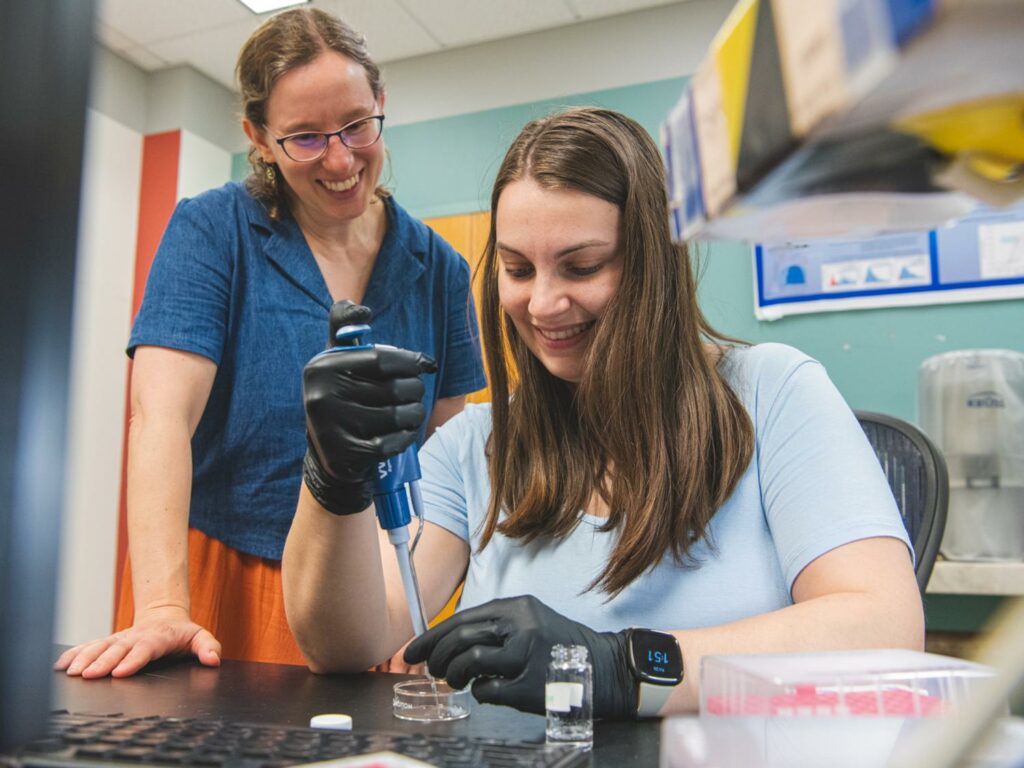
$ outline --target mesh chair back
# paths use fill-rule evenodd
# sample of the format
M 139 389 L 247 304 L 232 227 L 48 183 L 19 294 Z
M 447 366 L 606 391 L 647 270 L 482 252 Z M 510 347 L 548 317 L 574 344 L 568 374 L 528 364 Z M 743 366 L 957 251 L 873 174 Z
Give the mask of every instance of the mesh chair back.
M 944 530 L 948 503 L 948 477 L 944 457 L 925 434 L 908 422 L 887 415 L 857 410 L 856 415 L 877 456 L 889 483 L 915 552 L 916 562 L 915 572 L 920 589 L 924 592 L 934 564 Z

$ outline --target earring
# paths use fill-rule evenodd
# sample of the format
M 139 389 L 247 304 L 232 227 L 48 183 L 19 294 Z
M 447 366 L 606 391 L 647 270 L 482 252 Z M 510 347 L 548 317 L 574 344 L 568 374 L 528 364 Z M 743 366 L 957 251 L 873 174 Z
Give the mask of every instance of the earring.
M 267 181 L 272 184 L 276 183 L 276 173 L 274 167 L 270 165 L 267 165 L 265 171 L 265 176 Z

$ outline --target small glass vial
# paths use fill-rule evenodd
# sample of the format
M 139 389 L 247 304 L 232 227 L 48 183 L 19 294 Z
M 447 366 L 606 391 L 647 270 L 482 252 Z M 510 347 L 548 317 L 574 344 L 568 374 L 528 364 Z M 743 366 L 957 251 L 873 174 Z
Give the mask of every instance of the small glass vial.
M 556 645 L 551 648 L 551 662 L 547 671 L 545 694 L 547 722 L 546 727 L 546 741 L 550 744 L 563 744 L 590 748 L 593 741 L 593 717 L 592 670 L 586 646 L 576 645 L 570 646 Z

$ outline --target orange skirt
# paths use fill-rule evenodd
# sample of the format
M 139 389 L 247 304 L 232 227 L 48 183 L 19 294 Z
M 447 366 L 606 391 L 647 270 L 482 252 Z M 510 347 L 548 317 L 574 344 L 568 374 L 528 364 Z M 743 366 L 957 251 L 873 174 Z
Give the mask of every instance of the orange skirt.
M 243 553 L 190 527 L 188 535 L 188 563 L 192 619 L 212 633 L 222 645 L 222 659 L 302 665 L 306 663 L 288 627 L 284 608 L 280 561 Z M 115 632 L 132 625 L 134 614 L 130 561 L 126 558 L 121 593 L 118 599 L 115 621 Z

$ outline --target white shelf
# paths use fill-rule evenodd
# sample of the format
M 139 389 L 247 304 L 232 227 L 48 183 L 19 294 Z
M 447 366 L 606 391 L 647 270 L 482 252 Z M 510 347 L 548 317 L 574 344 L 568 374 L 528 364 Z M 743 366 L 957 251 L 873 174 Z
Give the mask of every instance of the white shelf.
M 1024 562 L 960 562 L 944 560 L 938 560 L 931 575 L 926 592 L 932 594 L 1016 595 L 1024 595 Z

